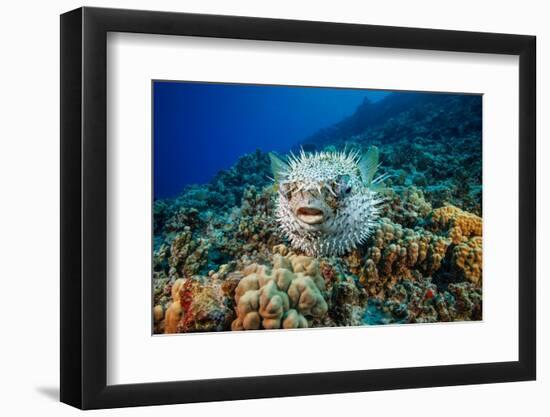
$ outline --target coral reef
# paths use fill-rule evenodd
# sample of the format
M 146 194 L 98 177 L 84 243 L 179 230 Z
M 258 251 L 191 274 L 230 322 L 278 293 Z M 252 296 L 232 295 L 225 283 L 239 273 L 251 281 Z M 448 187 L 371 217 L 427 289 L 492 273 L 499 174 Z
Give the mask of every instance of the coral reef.
M 413 99 L 390 97 L 381 104 L 366 102 L 349 118 L 307 139 L 307 150 L 321 154 L 362 155 L 374 144 L 380 151 L 380 175 L 388 175 L 382 187 L 375 187 L 376 198 L 383 199 L 364 239 L 339 251 L 309 250 L 293 243 L 280 227 L 278 213 L 281 194 L 289 190 L 279 181 L 273 186 L 270 155 L 259 151 L 245 155 L 230 169 L 222 171 L 207 184 L 187 186 L 176 198 L 153 201 L 153 330 L 155 334 L 215 331 L 277 329 L 375 324 L 482 320 L 483 253 L 481 183 L 481 102 L 478 96 L 420 95 Z M 319 185 L 329 207 L 336 208 L 334 195 L 346 190 L 339 184 L 326 181 Z M 363 181 L 361 167 L 357 165 L 351 176 L 344 176 L 347 182 Z M 306 220 L 320 214 L 314 210 L 304 210 Z M 338 239 L 351 239 L 348 228 Z
M 462 272 L 466 280 L 474 284 L 480 284 L 482 276 L 482 238 L 479 236 L 475 236 L 467 241 L 459 244 L 454 247 L 453 252 L 452 262 L 455 267 Z
M 318 263 L 314 259 L 303 256 L 291 255 L 285 257 L 275 254 L 273 271 L 262 265 L 254 264 L 247 268 L 247 272 L 236 288 L 235 297 L 237 316 L 232 325 L 232 330 L 250 330 L 282 328 L 299 328 L 308 327 L 308 319 L 319 318 L 326 314 L 328 307 L 321 292 L 325 289 L 324 280 L 320 274 Z
M 180 321 L 183 313 L 183 310 L 181 305 L 179 292 L 184 282 L 184 279 L 178 279 L 165 288 L 171 293 L 171 301 L 166 309 L 165 315 L 163 323 L 160 323 L 163 317 L 159 312 L 163 305 L 156 304 L 154 308 L 154 313 L 157 321 L 159 322 L 159 328 L 164 330 L 164 333 L 176 333 L 179 321 Z
M 342 266 L 327 260 L 296 254 L 283 245 L 275 245 L 268 265 L 250 263 L 240 270 L 227 273 L 227 266 L 206 276 L 194 276 L 190 278 L 175 278 L 157 277 L 153 314 L 156 333 L 177 333 L 230 330 L 248 330 L 337 326 L 361 325 L 367 297 L 361 287 L 351 275 L 345 275 L 340 272 Z
M 195 277 L 184 280 L 179 291 L 179 299 L 182 309 L 182 316 L 177 326 L 177 332 L 193 332 L 216 331 L 224 330 L 232 320 L 233 315 L 232 306 L 224 296 L 221 290 L 221 283 L 211 280 L 206 277 Z
M 383 299 L 369 299 L 369 309 L 367 309 L 367 322 L 374 324 L 403 323 L 425 323 L 457 321 L 482 320 L 482 304 L 481 289 L 468 283 L 450 284 L 447 290 L 442 291 L 428 279 L 424 278 L 416 281 L 404 280 L 393 286 Z
M 482 236 L 482 219 L 474 214 L 466 212 L 457 207 L 450 205 L 446 205 L 446 206 L 433 210 L 430 223 L 431 228 L 436 231 L 441 230 L 448 230 L 448 234 L 451 239 L 452 243 L 457 244 L 464 241 L 471 236 Z
M 385 199 L 383 206 L 381 204 L 380 213 L 381 217 L 389 218 L 392 222 L 411 228 L 417 225 L 419 221 L 427 217 L 432 212 L 432 205 L 425 200 L 424 193 L 416 187 L 402 187 L 386 188 L 381 192 Z
M 279 233 L 274 215 L 274 190 L 269 187 L 260 190 L 249 186 L 244 192 L 241 206 L 216 222 L 200 221 L 195 212 L 178 212 L 179 226 L 172 228 L 168 238 L 154 253 L 155 302 L 153 312 L 155 333 L 162 333 L 340 326 L 368 324 L 411 323 L 481 319 L 482 237 L 482 218 L 450 205 L 432 209 L 421 191 L 412 187 L 399 194 L 394 189 L 383 192 L 388 199 L 382 213 L 388 214 L 376 223 L 372 235 L 365 244 L 341 257 L 315 258 L 290 250 Z
M 240 204 L 244 192 L 248 187 L 253 186 L 260 190 L 271 183 L 270 159 L 268 155 L 259 151 L 245 155 L 239 159 L 235 165 L 228 170 L 222 170 L 208 184 L 194 185 L 190 185 L 174 200 L 170 201 L 174 207 L 194 208 L 201 212 L 208 211 L 213 211 L 219 213 L 229 210 Z
M 321 149 L 327 145 L 338 149 L 343 147 L 365 149 L 369 146 L 379 146 L 382 161 L 381 172 L 392 175 L 386 184 L 392 188 L 396 186 L 407 188 L 414 186 L 423 191 L 427 201 L 434 207 L 439 207 L 445 204 L 452 204 L 479 216 L 482 212 L 481 199 L 481 128 L 481 96 L 422 94 L 424 93 L 389 96 L 380 103 L 373 103 L 366 99 L 353 115 L 339 123 L 318 132 L 304 142 Z
M 197 273 L 201 267 L 206 263 L 206 255 L 208 251 L 208 246 L 203 239 L 193 240 L 190 227 L 186 227 L 184 231 L 176 236 L 172 242 L 170 249 L 170 255 L 168 262 L 170 269 L 170 275 L 174 275 L 184 277 L 189 277 Z
M 371 318 L 373 310 L 379 310 L 379 314 L 374 316 L 373 323 L 387 323 L 398 322 L 409 323 L 481 319 L 482 237 L 476 235 L 481 233 L 481 218 L 451 206 L 446 206 L 432 211 L 421 222 L 429 227 L 423 228 L 418 226 L 414 229 L 405 228 L 386 218 L 382 218 L 374 234 L 372 245 L 365 250 L 365 261 L 359 273 L 359 280 L 364 286 L 369 296 Z M 463 282 L 448 282 L 458 280 Z
M 420 228 L 415 230 L 404 228 L 400 225 L 393 223 L 388 218 L 382 218 L 373 235 L 374 243 L 366 250 L 366 261 L 360 275 L 359 281 L 366 286 L 369 295 L 374 296 L 381 295 L 381 293 L 403 279 L 416 280 L 424 276 L 430 276 L 440 268 L 450 243 L 447 239 Z
M 171 300 L 163 306 L 162 300 L 158 300 L 153 309 L 154 322 L 157 332 L 171 333 L 194 332 L 219 331 L 226 329 L 233 318 L 232 304 L 227 301 L 222 283 L 215 280 L 208 280 L 208 277 L 195 276 L 191 278 L 179 278 L 167 285 L 166 289 L 170 291 Z

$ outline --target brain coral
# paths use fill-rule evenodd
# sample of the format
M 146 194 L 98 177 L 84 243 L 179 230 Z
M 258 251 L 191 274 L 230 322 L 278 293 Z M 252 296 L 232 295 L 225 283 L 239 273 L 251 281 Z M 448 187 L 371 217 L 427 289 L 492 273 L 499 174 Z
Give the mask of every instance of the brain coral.
M 274 266 L 272 270 L 265 266 L 252 264 L 243 271 L 244 277 L 239 283 L 235 291 L 235 297 L 237 317 L 232 323 L 231 330 L 248 330 L 286 328 L 301 328 L 308 327 L 308 318 L 320 318 L 327 313 L 328 307 L 322 293 L 324 286 L 324 280 L 320 273 L 318 263 L 313 258 L 291 254 L 284 257 L 275 253 L 274 258 Z

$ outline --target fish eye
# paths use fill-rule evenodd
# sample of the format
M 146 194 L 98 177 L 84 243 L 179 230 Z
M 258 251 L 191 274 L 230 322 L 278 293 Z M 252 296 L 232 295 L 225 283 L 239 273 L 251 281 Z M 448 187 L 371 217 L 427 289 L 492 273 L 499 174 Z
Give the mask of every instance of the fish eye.
M 279 185 L 281 193 L 285 195 L 287 199 L 290 199 L 292 194 L 290 184 L 286 183 L 282 183 Z
M 348 184 L 349 183 L 351 178 L 350 177 L 349 175 L 342 175 L 340 178 L 340 182 L 344 184 Z
M 340 178 L 340 189 L 342 193 L 348 194 L 350 193 L 352 189 L 351 184 L 351 178 L 347 175 L 345 175 Z

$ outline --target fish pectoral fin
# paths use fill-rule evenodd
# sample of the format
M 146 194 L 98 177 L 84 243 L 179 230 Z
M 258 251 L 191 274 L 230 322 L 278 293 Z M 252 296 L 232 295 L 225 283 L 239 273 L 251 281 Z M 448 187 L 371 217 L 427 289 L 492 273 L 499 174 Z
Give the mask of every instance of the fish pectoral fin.
M 365 185 L 370 186 L 374 177 L 374 175 L 378 167 L 379 161 L 379 151 L 376 146 L 372 146 L 363 154 L 359 163 L 359 168 L 361 173 L 361 177 Z
M 377 183 L 375 184 L 371 184 L 369 187 L 370 190 L 375 192 L 377 193 L 381 193 L 387 189 L 389 187 L 387 187 L 382 183 Z
M 384 183 L 385 180 L 392 177 L 392 175 L 387 173 L 386 173 L 377 177 L 373 180 L 372 180 L 370 185 L 369 187 L 372 191 L 380 193 L 388 189 L 388 188 Z
M 288 172 L 289 168 L 288 164 L 282 160 L 273 153 L 269 152 L 269 156 L 271 163 L 271 169 L 275 182 L 278 183 L 283 176 Z

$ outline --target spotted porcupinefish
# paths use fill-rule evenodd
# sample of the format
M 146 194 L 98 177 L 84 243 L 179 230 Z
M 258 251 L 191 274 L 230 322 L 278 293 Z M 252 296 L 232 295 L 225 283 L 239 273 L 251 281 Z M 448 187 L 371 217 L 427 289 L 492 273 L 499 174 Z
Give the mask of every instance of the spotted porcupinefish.
M 294 248 L 302 251 L 311 256 L 328 256 L 341 255 L 356 247 L 368 238 L 379 215 L 379 208 L 383 200 L 377 192 L 385 176 L 373 177 L 378 167 L 379 154 L 377 147 L 371 147 L 366 153 L 350 152 L 323 152 L 307 153 L 302 150 L 298 156 L 292 154 L 284 161 L 270 153 L 271 167 L 278 192 L 276 216 L 280 227 Z

